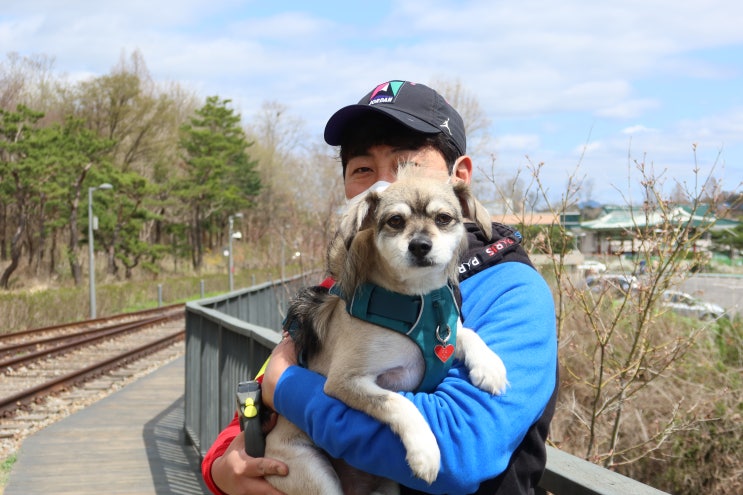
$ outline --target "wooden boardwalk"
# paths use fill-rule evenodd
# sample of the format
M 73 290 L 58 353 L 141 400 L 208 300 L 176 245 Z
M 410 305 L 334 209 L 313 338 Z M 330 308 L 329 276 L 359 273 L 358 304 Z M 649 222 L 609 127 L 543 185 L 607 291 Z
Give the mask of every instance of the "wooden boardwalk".
M 165 495 L 169 494 L 190 495 L 209 494 L 200 476 L 199 456 L 191 446 L 184 444 L 183 424 L 184 404 L 184 358 L 181 357 L 85 409 L 41 430 L 24 440 L 3 495 L 83 495 L 92 494 Z

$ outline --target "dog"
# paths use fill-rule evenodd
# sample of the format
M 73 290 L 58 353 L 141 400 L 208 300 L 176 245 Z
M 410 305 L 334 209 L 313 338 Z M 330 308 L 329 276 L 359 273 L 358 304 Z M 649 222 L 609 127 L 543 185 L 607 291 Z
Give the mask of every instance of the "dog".
M 331 292 L 314 287 L 300 291 L 289 306 L 287 321 L 294 321 L 296 348 L 309 368 L 327 376 L 324 392 L 389 425 L 406 447 L 406 459 L 414 475 L 431 484 L 440 470 L 440 451 L 431 429 L 413 403 L 396 392 L 417 390 L 426 379 L 425 372 L 441 361 L 451 361 L 450 356 L 465 363 L 472 383 L 491 394 L 501 394 L 507 386 L 505 367 L 499 357 L 491 351 L 475 332 L 462 326 L 457 306 L 445 324 L 439 317 L 435 328 L 422 330 L 435 337 L 434 350 L 421 348 L 403 331 L 394 331 L 351 315 L 369 287 L 386 297 L 400 298 L 400 305 L 384 299 L 376 306 L 405 307 L 419 299 L 425 307 L 427 294 L 455 294 L 459 259 L 467 246 L 463 217 L 469 217 L 490 239 L 492 226 L 489 215 L 463 182 L 450 182 L 421 167 L 400 165 L 397 180 L 382 191 L 370 192 L 349 207 L 328 249 L 327 270 L 336 282 Z M 282 460 L 289 465 L 289 476 L 267 476 L 271 485 L 290 495 L 399 494 L 399 486 L 394 482 L 359 471 L 336 459 L 329 459 L 309 438 L 287 419 L 280 416 L 275 427 L 266 437 L 266 456 Z M 439 309 L 443 305 L 435 302 L 431 306 Z

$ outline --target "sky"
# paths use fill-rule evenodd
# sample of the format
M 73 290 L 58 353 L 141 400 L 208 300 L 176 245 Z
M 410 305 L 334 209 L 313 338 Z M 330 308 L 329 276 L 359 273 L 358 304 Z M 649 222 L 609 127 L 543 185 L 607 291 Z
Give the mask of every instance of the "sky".
M 477 102 L 489 123 L 488 138 L 473 151 L 476 169 L 505 178 L 517 175 L 529 183 L 533 167 L 540 166 L 539 177 L 553 198 L 564 193 L 569 177 L 583 181 L 580 198 L 622 204 L 642 196 L 637 163 L 644 163 L 668 193 L 678 184 L 695 194 L 709 176 L 721 181 L 724 191 L 741 191 L 743 168 L 743 2 L 736 0 L 630 0 L 599 2 L 583 0 L 458 1 L 422 0 L 335 1 L 165 0 L 106 2 L 87 0 L 0 0 L 0 54 L 45 55 L 54 58 L 54 70 L 73 81 L 108 74 L 123 56 L 139 50 L 156 82 L 176 82 L 206 98 L 214 94 L 229 100 L 247 121 L 267 102 L 278 102 L 305 123 L 308 139 L 321 142 L 325 122 L 338 108 L 355 102 L 380 82 L 396 79 L 429 84 L 437 80 L 457 83 Z

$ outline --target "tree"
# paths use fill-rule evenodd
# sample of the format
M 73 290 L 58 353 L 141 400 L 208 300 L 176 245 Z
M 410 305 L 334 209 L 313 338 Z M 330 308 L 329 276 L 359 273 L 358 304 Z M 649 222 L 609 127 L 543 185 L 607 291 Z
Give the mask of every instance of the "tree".
M 145 206 L 147 198 L 155 194 L 158 189 L 157 185 L 150 183 L 138 173 L 132 172 L 124 173 L 114 170 L 110 180 L 117 194 L 108 203 L 108 221 L 104 222 L 101 233 L 102 243 L 109 253 L 109 273 L 117 276 L 119 269 L 118 262 L 124 265 L 126 278 L 130 279 L 134 268 L 143 263 L 148 270 L 157 272 L 158 268 L 154 264 L 160 257 L 165 248 L 161 244 L 148 241 L 149 237 L 146 227 L 154 224 L 150 222 L 158 217 Z
M 8 290 L 10 277 L 18 267 L 27 230 L 29 225 L 33 199 L 37 197 L 38 163 L 30 156 L 32 148 L 29 144 L 30 136 L 35 132 L 35 125 L 43 115 L 20 104 L 15 112 L 0 109 L 0 197 L 4 206 L 11 206 L 10 217 L 15 228 L 10 241 L 10 262 L 0 277 L 0 287 Z
M 688 353 L 706 347 L 704 339 L 715 326 L 715 322 L 682 321 L 669 314 L 662 304 L 664 290 L 677 286 L 690 272 L 690 267 L 704 259 L 705 254 L 696 249 L 697 242 L 711 230 L 712 222 L 696 224 L 693 219 L 679 218 L 674 202 L 663 194 L 661 177 L 655 176 L 644 161 L 635 161 L 642 193 L 642 207 L 633 209 L 631 200 L 627 200 L 633 225 L 624 229 L 633 240 L 633 251 L 611 260 L 611 271 L 630 277 L 638 275 L 628 289 L 617 290 L 610 285 L 588 288 L 586 281 L 566 265 L 568 242 L 562 243 L 562 250 L 555 249 L 543 273 L 556 285 L 557 332 L 561 351 L 561 383 L 556 416 L 550 428 L 554 439 L 575 454 L 630 476 L 659 459 L 668 462 L 675 442 L 683 441 L 685 432 L 705 427 L 710 418 L 718 416 L 716 403 L 705 410 L 699 404 L 710 401 L 701 396 L 706 385 L 692 379 L 696 365 L 700 368 L 710 365 L 697 362 L 698 356 Z M 556 218 L 568 212 L 575 194 L 573 175 L 559 204 L 551 204 L 539 177 L 539 167 L 531 169 L 539 189 Z M 716 208 L 703 204 L 703 198 L 719 197 L 706 188 L 712 181 L 702 181 L 701 190 L 684 192 L 692 215 L 703 216 Z M 684 386 L 693 383 L 696 388 L 691 394 Z M 646 227 L 651 217 L 655 220 L 651 229 Z M 695 403 L 688 403 L 688 396 L 695 397 Z M 560 225 L 564 236 L 569 232 Z
M 109 74 L 83 82 L 77 87 L 74 102 L 75 114 L 86 120 L 87 126 L 102 138 L 111 140 L 114 144 L 109 155 L 112 168 L 107 181 L 113 183 L 117 191 L 108 209 L 116 214 L 100 233 L 106 247 L 108 273 L 114 275 L 119 273 L 120 262 L 125 265 L 127 278 L 142 256 L 153 257 L 158 239 L 143 238 L 143 233 L 152 231 L 150 224 L 163 218 L 161 192 L 167 182 L 160 181 L 157 175 L 164 167 L 171 170 L 159 176 L 172 177 L 172 169 L 177 161 L 178 115 L 175 99 L 157 91 L 141 54 L 135 50 L 127 60 L 123 55 L 116 67 Z
M 732 255 L 735 251 L 739 252 L 743 251 L 743 224 L 739 224 L 733 228 L 728 229 L 716 230 L 711 230 L 711 237 L 715 246 L 718 246 L 719 249 L 724 249 Z
M 104 170 L 109 166 L 106 157 L 113 145 L 113 141 L 101 138 L 85 127 L 83 120 L 69 116 L 63 125 L 54 127 L 59 136 L 55 143 L 54 153 L 58 158 L 55 162 L 58 173 L 57 178 L 66 194 L 64 204 L 69 219 L 67 224 L 68 234 L 67 257 L 72 275 L 76 285 L 80 285 L 82 278 L 82 271 L 79 253 L 79 228 L 78 223 L 80 207 L 80 201 L 86 184 L 90 186 L 97 186 L 86 181 L 89 172 L 97 168 L 99 176 L 105 174 Z
M 115 167 L 125 172 L 136 171 L 146 177 L 152 176 L 151 164 L 160 161 L 165 156 L 175 157 L 171 146 L 176 143 L 178 130 L 175 124 L 175 102 L 164 94 L 158 94 L 140 53 L 135 51 L 128 62 L 123 58 L 111 73 L 82 83 L 78 86 L 74 100 L 75 114 L 85 120 L 89 128 L 105 139 L 111 139 L 114 143 L 111 160 Z
M 719 435 L 719 439 L 708 433 L 735 423 L 738 417 L 737 401 L 732 397 L 733 408 L 726 412 L 729 404 L 719 398 L 728 396 L 711 380 L 699 379 L 712 369 L 722 382 L 741 376 L 739 367 L 724 368 L 709 341 L 712 334 L 735 350 L 740 347 L 738 334 L 722 329 L 729 320 L 703 322 L 675 317 L 662 303 L 665 289 L 676 288 L 708 254 L 697 248 L 699 240 L 711 232 L 712 222 L 698 222 L 679 215 L 674 199 L 684 198 L 684 205 L 698 218 L 719 210 L 719 201 L 725 199 L 713 179 L 688 181 L 702 186 L 695 191 L 677 188 L 668 196 L 662 191 L 663 177 L 655 175 L 648 163 L 634 160 L 642 193 L 639 207 L 633 208 L 632 200 L 626 199 L 634 226 L 625 228 L 625 235 L 633 240 L 632 251 L 605 258 L 611 273 L 635 278 L 628 290 L 618 290 L 610 284 L 589 286 L 589 280 L 576 268 L 571 251 L 573 234 L 559 219 L 574 210 L 584 181 L 577 167 L 562 190 L 559 201 L 554 201 L 539 176 L 544 164 L 528 162 L 530 182 L 522 194 L 528 198 L 534 188 L 555 219 L 549 230 L 518 226 L 524 237 L 523 245 L 543 260 L 539 270 L 553 286 L 560 348 L 560 393 L 551 429 L 551 443 L 572 453 L 655 486 L 668 483 L 667 465 L 678 465 L 677 456 L 717 465 L 724 459 L 728 462 L 719 469 L 728 472 L 737 459 L 733 456 L 713 456 L 709 454 L 739 443 L 740 435 Z M 697 456 L 692 438 L 704 438 L 707 443 Z M 694 473 L 681 469 L 675 479 L 697 478 Z M 711 492 L 733 485 L 725 478 Z M 495 174 L 490 175 L 494 187 L 502 180 Z M 646 227 L 652 217 L 653 228 Z M 733 203 L 727 200 L 728 212 Z M 697 488 L 685 493 L 698 493 Z
M 308 145 L 310 140 L 306 133 L 305 124 L 300 118 L 292 116 L 287 107 L 275 101 L 262 103 L 260 110 L 252 117 L 247 130 L 249 136 L 255 143 L 252 154 L 257 160 L 263 187 L 254 207 L 241 222 L 253 243 L 250 259 L 257 265 L 273 263 L 277 260 L 276 254 L 284 247 L 301 252 L 300 262 L 323 259 L 327 243 L 335 228 L 338 212 L 344 201 L 341 167 L 337 159 L 332 156 L 325 144 Z
M 51 114 L 55 113 L 53 109 L 56 102 L 56 87 L 52 72 L 54 59 L 43 55 L 21 56 L 17 53 L 12 52 L 8 54 L 5 62 L 0 62 L 0 108 L 7 110 L 13 110 L 20 104 L 44 113 L 46 117 L 42 116 L 42 120 L 47 120 Z
M 249 208 L 253 205 L 252 200 L 261 190 L 261 182 L 255 168 L 256 164 L 246 152 L 251 145 L 239 125 L 241 117 L 228 107 L 230 100 L 220 100 L 217 96 L 207 97 L 205 105 L 196 111 L 196 116 L 191 118 L 189 123 L 182 126 L 180 145 L 182 150 L 184 178 L 178 182 L 176 193 L 191 213 L 189 224 L 193 267 L 199 270 L 203 261 L 205 236 L 210 226 L 219 225 L 212 221 L 221 214 L 222 220 L 234 212 Z

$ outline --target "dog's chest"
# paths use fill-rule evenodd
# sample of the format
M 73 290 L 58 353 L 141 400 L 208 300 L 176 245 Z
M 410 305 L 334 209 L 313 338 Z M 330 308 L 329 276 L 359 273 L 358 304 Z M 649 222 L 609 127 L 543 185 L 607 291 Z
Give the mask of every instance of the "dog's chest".
M 408 391 L 413 390 L 420 384 L 425 372 L 425 363 L 418 345 L 410 339 L 387 329 L 376 328 L 368 343 L 368 351 L 365 357 L 369 367 L 375 369 L 378 385 L 386 389 L 396 391 Z

